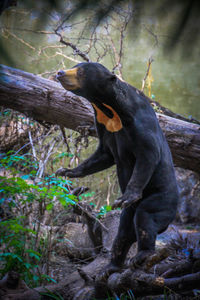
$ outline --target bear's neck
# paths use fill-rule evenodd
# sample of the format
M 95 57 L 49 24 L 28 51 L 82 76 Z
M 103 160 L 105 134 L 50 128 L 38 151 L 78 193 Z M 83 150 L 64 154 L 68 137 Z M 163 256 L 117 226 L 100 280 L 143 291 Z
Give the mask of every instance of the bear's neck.
M 102 110 L 93 103 L 92 102 L 93 108 L 95 109 L 96 115 L 95 113 L 97 122 L 104 125 L 107 131 L 111 132 L 112 133 L 117 132 L 122 129 L 123 126 L 120 118 L 116 111 L 110 106 L 106 104 L 103 103 L 102 106 L 112 113 L 112 117 L 108 117 Z

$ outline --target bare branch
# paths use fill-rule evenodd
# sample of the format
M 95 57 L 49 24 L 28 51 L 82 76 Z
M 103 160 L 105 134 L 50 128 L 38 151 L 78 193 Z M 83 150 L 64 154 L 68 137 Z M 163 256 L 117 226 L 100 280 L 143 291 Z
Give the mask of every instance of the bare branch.
M 70 42 L 68 42 L 64 40 L 62 35 L 57 31 L 55 29 L 55 34 L 60 37 L 60 42 L 65 45 L 71 47 L 75 52 L 75 54 L 79 55 L 81 57 L 86 61 L 89 62 L 90 60 L 87 54 L 83 53 L 80 49 L 78 49 L 76 45 Z
M 36 30 L 23 28 L 15 27 L 14 30 L 17 31 L 25 32 L 29 32 L 37 34 L 49 34 L 47 35 L 55 34 L 55 32 L 51 31 Z M 0 26 L 0 29 L 11 31 L 9 30 L 13 30 L 13 27 L 5 26 Z
M 33 50 L 36 50 L 34 47 L 22 39 L 18 37 L 18 36 L 13 33 L 9 31 L 4 29 L 6 31 L 7 31 L 8 34 L 23 44 Z
M 151 65 L 154 60 L 151 56 L 148 60 L 148 65 L 146 73 L 142 81 L 142 86 L 141 90 L 143 93 L 144 89 L 148 75 L 149 75 Z
M 107 232 L 108 232 L 108 228 L 96 217 L 89 212 L 78 203 L 76 203 L 76 206 L 85 214 L 90 218 L 94 220 Z
M 34 145 L 33 146 L 33 141 L 30 128 L 29 123 L 29 118 L 27 118 L 27 123 L 29 127 L 28 132 L 29 139 L 31 146 L 33 154 L 34 160 L 37 161 L 37 157 Z
M 144 27 L 147 32 L 151 34 L 149 35 L 152 35 L 155 40 L 155 43 L 153 47 L 154 47 L 158 46 L 159 42 L 158 41 L 158 37 L 151 29 L 146 26 L 146 24 L 143 24 Z
M 58 52 L 56 52 L 56 55 L 59 55 L 63 57 L 64 58 L 76 63 L 80 63 L 80 61 L 73 58 L 62 53 Z
M 114 55 L 115 64 L 112 70 L 113 72 L 116 70 L 117 70 L 119 74 L 119 78 L 122 79 L 122 65 L 123 51 L 125 34 L 128 24 L 132 17 L 132 10 L 122 11 L 117 10 L 116 12 L 117 14 L 117 19 L 115 19 L 112 15 L 111 18 L 113 22 L 111 25 L 107 21 L 106 24 L 104 27 L 107 33 Z M 117 50 L 117 48 L 113 39 L 110 32 L 111 32 L 110 27 L 112 27 L 116 30 L 119 31 L 119 50 Z M 121 25 L 119 30 L 118 20 L 119 16 L 122 19 L 120 23 Z M 117 27 L 113 24 L 114 23 L 117 23 Z
M 67 139 L 65 132 L 65 130 L 63 126 L 60 126 L 60 129 L 65 143 L 67 147 L 67 151 L 69 154 L 70 150 L 70 149 Z

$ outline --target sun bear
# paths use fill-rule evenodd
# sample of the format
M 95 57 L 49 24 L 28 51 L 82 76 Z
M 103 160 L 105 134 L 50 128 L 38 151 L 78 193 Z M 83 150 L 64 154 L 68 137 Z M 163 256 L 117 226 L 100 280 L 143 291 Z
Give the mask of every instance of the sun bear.
M 172 159 L 169 147 L 160 127 L 156 115 L 147 98 L 143 93 L 127 83 L 122 81 L 101 64 L 88 62 L 89 63 L 81 63 L 66 71 L 59 71 L 57 77 L 64 88 L 87 99 L 94 106 L 96 126 L 99 139 L 98 149 L 86 160 L 77 167 L 73 169 L 62 168 L 57 171 L 57 175 L 74 178 L 81 177 L 101 171 L 115 164 L 122 196 L 115 200 L 113 207 L 123 207 L 117 235 L 113 243 L 110 263 L 102 273 L 109 275 L 121 268 L 131 245 L 137 241 L 137 254 L 129 263 L 133 265 L 141 264 L 155 249 L 156 235 L 166 230 L 169 224 L 175 217 L 178 199 L 178 191 Z

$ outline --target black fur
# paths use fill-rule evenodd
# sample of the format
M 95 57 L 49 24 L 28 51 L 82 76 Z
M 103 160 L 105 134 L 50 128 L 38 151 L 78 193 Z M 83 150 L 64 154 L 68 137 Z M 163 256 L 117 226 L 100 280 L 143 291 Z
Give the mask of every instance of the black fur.
M 116 163 L 119 184 L 123 195 L 115 201 L 114 206 L 123 206 L 118 233 L 113 244 L 111 262 L 107 269 L 108 274 L 114 271 L 123 264 L 127 253 L 132 243 L 137 241 L 138 245 L 138 255 L 134 258 L 133 263 L 141 263 L 146 256 L 155 249 L 155 242 L 157 234 L 163 232 L 174 219 L 176 212 L 178 197 L 177 185 L 170 150 L 160 127 L 154 111 L 145 95 L 130 85 L 120 80 L 103 66 L 97 63 L 82 63 L 76 66 L 82 70 L 78 79 L 82 87 L 72 92 L 82 96 L 102 110 L 107 117 L 112 118 L 112 112 L 102 104 L 108 105 L 114 109 L 120 117 L 123 128 L 116 132 L 110 132 L 101 124 L 96 121 L 96 125 L 99 138 L 99 145 L 95 153 L 89 158 L 73 170 L 61 169 L 57 174 L 72 177 L 82 177 L 108 168 Z M 63 78 L 57 78 L 62 82 Z

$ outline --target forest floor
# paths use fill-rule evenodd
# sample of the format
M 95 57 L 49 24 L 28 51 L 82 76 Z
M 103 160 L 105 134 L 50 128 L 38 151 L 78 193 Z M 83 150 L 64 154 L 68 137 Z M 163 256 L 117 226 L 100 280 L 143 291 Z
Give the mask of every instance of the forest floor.
M 169 297 L 157 291 L 158 286 L 155 284 L 151 294 L 152 282 L 155 278 L 165 280 L 176 280 L 185 274 L 191 276 L 197 274 L 199 269 L 199 265 L 195 265 L 195 261 L 199 263 L 199 257 L 200 225 L 192 224 L 171 224 L 166 231 L 157 237 L 156 246 L 156 252 L 161 253 L 162 249 L 168 249 L 168 247 L 174 250 L 162 258 L 158 257 L 158 261 L 153 263 L 150 268 L 146 269 L 146 265 L 142 268 L 131 270 L 126 265 L 122 273 L 117 273 L 110 276 L 106 284 L 106 288 L 110 289 L 113 293 L 111 298 L 96 298 L 94 279 L 96 275 L 109 261 L 109 252 L 118 227 L 120 211 L 111 211 L 104 216 L 101 221 L 108 230 L 107 232 L 102 229 L 102 240 L 104 248 L 108 250 L 107 253 L 102 252 L 96 253 L 89 237 L 88 228 L 81 219 L 73 218 L 67 223 L 64 218 L 53 230 L 51 254 L 48 267 L 49 271 L 49 276 L 58 283 L 32 289 L 25 288 L 24 291 L 18 288 L 16 290 L 4 289 L 4 294 L 2 299 L 23 300 L 27 299 L 31 300 L 39 299 L 37 294 L 45 293 L 47 289 L 53 293 L 61 295 L 61 299 L 67 300 L 72 299 L 81 300 L 90 299 L 135 299 L 139 300 L 144 299 L 165 299 L 170 300 L 181 299 L 200 299 L 200 292 L 198 286 L 190 290 L 186 297 L 183 297 L 184 293 L 176 291 L 176 287 L 167 290 Z M 135 292 L 134 298 L 120 296 L 117 298 L 113 295 L 123 295 L 123 290 Z M 131 248 L 127 257 L 129 258 L 136 254 L 136 242 Z M 125 277 L 125 288 L 121 289 L 121 284 L 116 284 Z M 173 275 L 174 269 L 181 267 L 181 274 Z M 191 254 L 198 252 L 197 257 L 194 262 L 191 259 Z M 162 274 L 170 273 L 172 276 L 162 277 Z M 183 265 L 190 265 L 185 272 Z M 144 294 L 150 287 L 150 293 Z M 52 299 L 45 296 L 41 299 Z M 140 289 L 144 292 L 140 296 Z M 133 278 L 131 284 L 129 278 Z M 114 281 L 114 288 L 112 291 L 113 284 Z M 136 281 L 138 282 L 135 286 Z
M 192 244 L 198 243 L 200 240 L 200 225 L 198 225 L 193 223 L 189 224 L 180 224 L 176 223 L 170 225 L 166 231 L 161 234 L 157 235 L 156 246 L 157 249 L 164 248 L 168 244 L 169 244 L 171 240 L 176 240 L 178 234 L 184 239 L 186 238 L 190 240 L 189 243 Z M 67 273 L 69 274 L 75 271 L 80 267 L 87 264 L 88 260 L 81 259 L 77 258 L 70 258 L 66 255 L 59 255 L 55 253 L 51 256 L 50 267 L 50 274 L 58 283 L 65 277 Z M 86 234 L 83 229 L 82 234 Z M 137 247 L 135 243 L 134 248 Z M 81 233 L 79 231 L 78 235 Z

